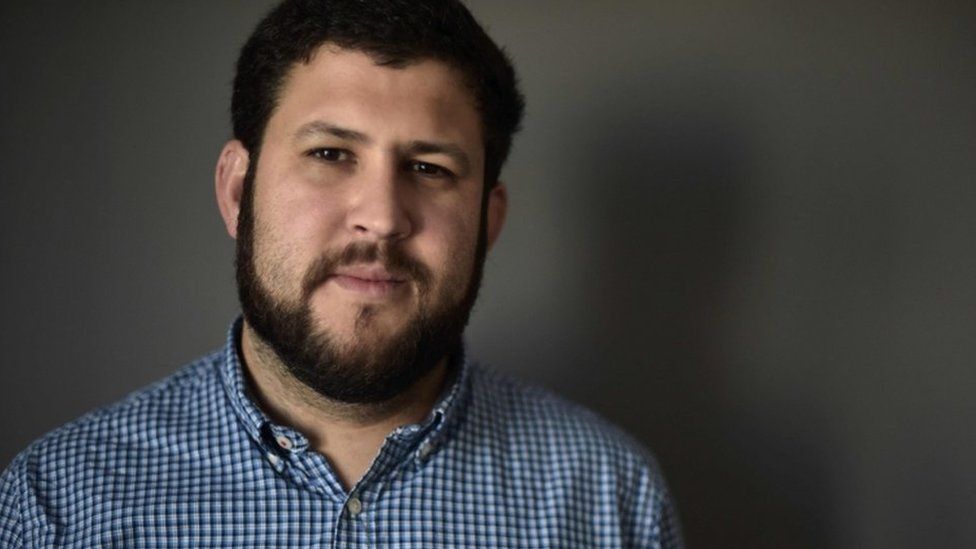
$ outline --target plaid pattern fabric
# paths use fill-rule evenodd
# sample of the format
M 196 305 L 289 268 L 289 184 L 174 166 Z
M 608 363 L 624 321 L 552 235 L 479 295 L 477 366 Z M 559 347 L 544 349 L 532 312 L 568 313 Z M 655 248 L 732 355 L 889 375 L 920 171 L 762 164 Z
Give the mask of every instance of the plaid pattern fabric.
M 418 547 L 640 547 L 673 548 L 682 546 L 677 519 L 666 488 L 652 458 L 628 437 L 593 414 L 539 389 L 527 388 L 485 368 L 467 362 L 456 368 L 455 379 L 424 423 L 400 427 L 390 434 L 365 477 L 346 493 L 326 461 L 299 432 L 271 422 L 248 397 L 237 352 L 240 319 L 232 327 L 224 350 L 192 363 L 166 379 L 49 433 L 16 457 L 0 479 L 0 547 Z

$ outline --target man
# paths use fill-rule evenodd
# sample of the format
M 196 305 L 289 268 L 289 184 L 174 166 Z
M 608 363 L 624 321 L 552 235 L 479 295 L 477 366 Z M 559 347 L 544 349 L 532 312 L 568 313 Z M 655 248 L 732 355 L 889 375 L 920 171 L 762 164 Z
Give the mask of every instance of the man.
M 416 547 L 678 547 L 681 539 L 669 495 L 652 459 L 628 437 L 589 413 L 537 389 L 529 389 L 469 361 L 460 340 L 478 290 L 485 255 L 498 236 L 505 217 L 507 193 L 498 179 L 523 110 L 511 63 L 456 0 L 286 0 L 260 23 L 238 58 L 232 104 L 234 137 L 221 151 L 215 174 L 217 201 L 229 234 L 237 240 L 237 281 L 244 316 L 232 325 L 224 349 L 189 365 L 167 379 L 46 435 L 18 456 L 0 480 L 0 546 L 247 547 L 345 546 Z

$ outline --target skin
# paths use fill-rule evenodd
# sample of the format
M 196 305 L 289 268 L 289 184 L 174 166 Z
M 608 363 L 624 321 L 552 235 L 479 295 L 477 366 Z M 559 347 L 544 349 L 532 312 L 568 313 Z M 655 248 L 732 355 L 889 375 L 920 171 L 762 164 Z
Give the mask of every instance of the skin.
M 434 274 L 430 296 L 448 295 L 459 300 L 473 271 L 483 193 L 484 149 L 480 119 L 473 97 L 456 71 L 438 61 L 424 60 L 400 68 L 380 67 L 366 54 L 325 44 L 305 63 L 297 64 L 288 74 L 276 108 L 268 122 L 255 177 L 254 212 L 254 252 L 259 279 L 277 300 L 298 304 L 302 277 L 317 257 L 359 241 L 399 247 Z M 347 490 L 367 471 L 387 435 L 399 425 L 419 422 L 428 415 L 445 381 L 445 360 L 405 392 L 384 403 L 355 405 L 329 400 L 297 381 L 245 322 L 241 343 L 246 368 L 259 404 L 275 420 L 294 427 L 308 437 L 313 448 L 327 457 Z M 315 288 L 309 298 L 317 330 L 329 334 L 348 354 L 363 353 L 408 326 L 424 297 L 411 280 L 398 280 L 379 263 L 354 265 L 349 272 L 337 273 Z M 230 237 L 236 238 L 244 178 L 251 158 L 239 140 L 226 143 L 218 160 L 215 177 L 218 206 Z M 488 193 L 486 232 L 489 248 L 497 238 L 505 217 L 508 193 L 501 183 Z M 364 322 L 364 307 L 372 312 Z

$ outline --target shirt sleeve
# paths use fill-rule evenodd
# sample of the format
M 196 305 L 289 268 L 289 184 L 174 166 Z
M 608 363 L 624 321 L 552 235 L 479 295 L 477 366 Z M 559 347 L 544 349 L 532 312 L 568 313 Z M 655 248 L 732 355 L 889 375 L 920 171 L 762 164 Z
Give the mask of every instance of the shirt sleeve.
M 22 512 L 23 496 L 26 484 L 25 477 L 25 468 L 26 454 L 20 454 L 0 476 L 0 547 L 25 547 Z
M 662 480 L 662 487 L 663 493 L 659 505 L 658 524 L 657 528 L 658 536 L 658 542 L 661 549 L 683 549 L 684 545 L 681 530 L 680 523 L 674 503 L 666 486 L 663 486 Z
M 677 511 L 669 489 L 655 459 L 651 456 L 645 456 L 647 460 L 638 475 L 636 489 L 623 501 L 631 511 L 628 530 L 625 534 L 624 545 L 631 548 L 664 549 L 684 549 L 684 543 Z

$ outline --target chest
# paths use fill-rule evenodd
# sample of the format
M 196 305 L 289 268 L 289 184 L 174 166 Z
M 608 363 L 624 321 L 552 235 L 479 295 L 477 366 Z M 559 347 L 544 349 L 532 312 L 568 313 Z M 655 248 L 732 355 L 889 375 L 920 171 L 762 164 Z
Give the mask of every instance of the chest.
M 348 495 L 301 483 L 290 470 L 276 471 L 267 467 L 246 468 L 232 463 L 159 463 L 136 474 L 123 471 L 107 474 L 72 513 L 65 513 L 48 540 L 59 546 L 152 547 L 505 547 L 620 546 L 616 505 L 608 491 L 586 476 L 560 478 L 485 455 L 474 459 L 452 459 L 450 454 L 440 454 L 422 467 L 398 469 L 378 480 L 364 484 Z

